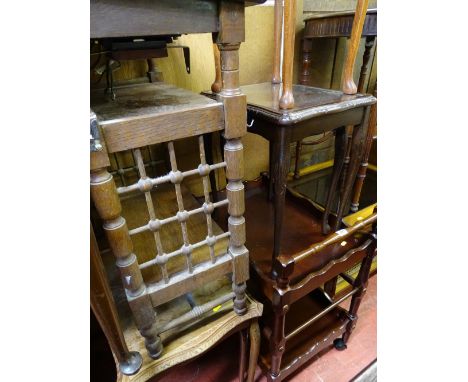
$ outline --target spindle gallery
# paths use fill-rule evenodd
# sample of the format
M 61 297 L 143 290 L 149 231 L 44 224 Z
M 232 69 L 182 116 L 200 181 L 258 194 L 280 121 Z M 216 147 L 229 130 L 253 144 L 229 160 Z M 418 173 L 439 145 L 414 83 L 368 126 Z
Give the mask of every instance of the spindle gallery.
M 263 381 L 300 380 L 334 382 L 376 374 L 375 319 L 370 313 L 360 314 L 360 307 L 375 303 L 375 293 L 377 261 L 376 148 L 377 125 L 376 72 L 377 13 L 375 0 L 318 1 L 213 0 L 107 1 L 90 0 L 90 179 L 91 201 L 90 250 L 92 320 L 99 329 L 92 333 L 91 342 L 107 344 L 108 361 L 94 353 L 91 377 L 93 381 Z M 352 356 L 354 369 L 336 370 Z M 366 351 L 353 345 L 366 340 Z

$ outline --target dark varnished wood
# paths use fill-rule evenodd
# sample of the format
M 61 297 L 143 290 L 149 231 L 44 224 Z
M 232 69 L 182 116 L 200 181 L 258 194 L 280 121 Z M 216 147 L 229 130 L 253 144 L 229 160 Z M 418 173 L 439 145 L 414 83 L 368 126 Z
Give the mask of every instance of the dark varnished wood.
M 264 279 L 272 279 L 270 274 L 271 266 L 271 255 L 274 244 L 273 236 L 274 232 L 274 204 L 267 199 L 267 182 L 263 180 L 248 182 L 246 186 L 246 219 L 249 223 L 247 227 L 247 245 L 250 250 L 250 258 L 251 264 L 257 273 Z M 294 224 L 285 224 L 281 244 L 281 256 L 290 257 L 307 249 L 311 243 L 321 242 L 326 236 L 321 231 L 321 224 L 322 212 L 310 201 L 288 190 L 285 195 L 284 222 L 294 222 Z M 297 265 L 290 277 L 291 283 L 295 283 L 312 271 L 318 271 L 332 259 L 341 257 L 344 253 L 361 243 L 357 238 L 353 238 L 344 246 L 337 244 Z M 227 210 L 221 207 L 218 220 L 223 229 L 227 218 Z M 331 215 L 330 224 L 336 219 Z M 221 190 L 220 195 L 225 193 Z
M 355 11 L 347 11 L 345 12 L 336 12 L 314 15 L 305 19 L 304 38 L 308 39 L 313 38 L 350 37 Z M 367 11 L 362 32 L 362 36 L 377 36 L 377 9 L 369 9 Z
M 247 244 L 250 250 L 250 259 L 252 270 L 251 287 L 258 292 L 257 297 L 265 299 L 268 311 L 264 320 L 271 322 L 262 330 L 269 343 L 264 347 L 262 362 L 266 368 L 268 381 L 279 381 L 351 328 L 347 319 L 336 325 L 331 322 L 322 332 L 323 336 L 317 340 L 307 337 L 306 344 L 289 359 L 283 358 L 288 348 L 295 349 L 286 340 L 285 328 L 289 310 L 308 294 L 325 283 L 332 282 L 339 275 L 365 258 L 372 240 L 353 231 L 346 231 L 343 240 L 328 243 L 328 225 L 335 232 L 340 226 L 345 206 L 349 204 L 350 193 L 362 152 L 369 108 L 376 101 L 374 97 L 356 93 L 356 87 L 352 81 L 353 69 L 367 5 L 367 0 L 358 0 L 351 41 L 346 60 L 343 91 L 336 91 L 292 84 L 289 74 L 292 69 L 292 58 L 294 5 L 291 1 L 285 0 L 284 26 L 285 34 L 284 44 L 283 83 L 277 84 L 278 69 L 277 60 L 274 65 L 273 82 L 244 86 L 240 89 L 246 95 L 249 126 L 248 131 L 262 136 L 270 141 L 270 171 L 268 184 L 250 183 L 246 186 L 246 196 Z M 328 210 L 325 215 L 310 201 L 300 195 L 287 193 L 286 181 L 290 163 L 289 148 L 291 143 L 312 135 L 339 130 L 337 161 L 343 166 L 347 136 L 345 128 L 348 124 L 354 126 L 350 157 L 350 169 L 344 179 L 345 186 L 336 218 Z M 338 187 L 341 168 L 336 168 L 334 188 L 330 190 L 332 199 Z M 311 255 L 307 252 L 314 243 L 319 243 L 323 246 Z M 221 210 L 218 219 L 224 225 L 226 217 Z M 279 17 L 275 15 L 276 30 Z M 328 284 L 327 289 L 332 290 L 334 285 Z M 249 215 L 250 205 L 254 215 Z M 358 293 L 358 289 L 353 289 L 353 295 Z M 316 328 L 316 322 L 309 328 Z
M 377 104 L 373 104 L 370 111 L 369 121 L 369 125 L 364 149 L 364 153 L 362 159 L 358 172 L 356 181 L 354 185 L 353 191 L 353 195 L 351 205 L 351 211 L 354 212 L 358 210 L 360 197 L 367 171 L 369 157 L 375 137 L 377 129 Z M 373 94 L 377 97 L 377 84 Z
M 330 214 L 336 193 L 332 191 L 337 190 L 338 183 L 344 164 L 345 160 L 344 153 L 346 148 L 347 140 L 347 132 L 345 127 L 342 127 L 336 130 L 335 139 L 335 147 L 334 162 L 332 174 L 332 178 L 330 188 L 331 192 L 328 192 L 327 200 L 325 206 L 324 217 L 322 221 L 322 232 L 327 234 L 330 230 L 330 226 L 328 224 L 328 215 Z
M 328 347 L 332 344 L 334 339 L 340 337 L 345 332 L 348 321 L 344 310 L 340 308 L 336 308 L 309 327 L 299 336 L 294 337 L 286 343 L 285 349 L 282 358 L 282 362 L 281 373 L 275 378 L 269 377 L 269 381 L 281 380 L 292 374 L 310 360 L 312 354 L 316 354 Z M 296 304 L 292 304 L 287 313 L 284 325 L 284 330 L 287 335 L 305 322 L 311 317 L 323 310 L 330 304 L 318 289 L 312 293 L 299 300 Z M 262 348 L 260 355 L 260 365 L 266 373 L 271 369 L 272 363 L 272 354 L 268 351 L 266 343 Z M 273 324 L 270 319 L 265 323 L 266 328 L 271 328 Z M 265 317 L 272 317 L 272 311 L 265 311 Z
M 304 305 L 303 299 L 323 284 L 335 280 L 337 276 L 368 257 L 374 251 L 375 245 L 373 239 L 359 233 L 346 236 L 310 256 L 306 256 L 300 261 L 294 260 L 311 250 L 311 243 L 325 242 L 329 237 L 323 234 L 321 228 L 322 211 L 311 201 L 292 191 L 285 194 L 284 221 L 289 223 L 284 225 L 281 243 L 281 266 L 275 274 L 271 275 L 271 255 L 274 243 L 274 202 L 267 200 L 268 186 L 266 180 L 246 183 L 246 194 L 247 244 L 250 250 L 250 259 L 252 268 L 251 283 L 252 291 L 256 291 L 258 299 L 263 297 L 266 308 L 263 331 L 267 341 L 261 353 L 261 366 L 267 373 L 268 381 L 282 380 L 306 362 L 318 352 L 330 346 L 334 340 L 342 336 L 346 342 L 356 322 L 354 313 L 349 317 L 335 309 L 309 327 L 299 336 L 286 341 L 286 336 L 307 320 L 294 318 L 298 312 L 311 312 Z M 353 298 L 353 311 L 357 310 L 362 294 L 363 285 L 356 283 Z M 218 221 L 222 224 L 227 217 L 225 211 L 221 210 Z M 337 218 L 330 214 L 330 226 L 334 224 Z M 368 276 L 367 267 L 364 267 L 361 276 Z M 317 313 L 321 310 L 317 308 L 312 312 Z
M 248 103 L 248 112 L 259 116 L 262 114 L 263 119 L 279 124 L 289 125 L 311 119 L 320 116 L 339 113 L 348 110 L 369 105 L 375 103 L 375 98 L 369 95 L 362 94 L 350 95 L 346 95 L 339 91 L 300 85 L 293 85 L 293 93 L 295 101 L 294 108 L 287 110 L 282 110 L 279 106 L 279 102 L 280 86 L 269 83 L 262 83 L 243 86 L 240 88 L 247 97 Z

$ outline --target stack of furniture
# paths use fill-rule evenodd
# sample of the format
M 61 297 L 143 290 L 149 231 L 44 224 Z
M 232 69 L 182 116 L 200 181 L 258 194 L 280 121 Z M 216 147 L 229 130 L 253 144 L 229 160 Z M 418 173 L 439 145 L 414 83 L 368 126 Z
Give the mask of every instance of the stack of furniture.
M 216 77 L 210 98 L 168 85 L 148 75 L 151 82 L 114 85 L 110 75 L 107 92 L 98 89 L 91 91 L 91 194 L 95 215 L 91 229 L 91 305 L 115 356 L 119 381 L 145 381 L 181 363 L 192 360 L 237 331 L 240 339 L 239 380 L 253 381 L 257 357 L 270 382 L 283 380 L 318 353 L 331 346 L 343 351 L 356 323 L 359 306 L 366 289 L 371 263 L 377 248 L 377 214 L 375 208 L 367 217 L 348 215 L 351 199 L 359 187 L 357 178 L 367 153 L 368 126 L 376 100 L 372 95 L 358 94 L 353 79 L 354 64 L 366 14 L 367 0 L 358 0 L 343 75 L 342 91 L 292 84 L 295 13 L 295 0 L 275 0 L 275 57 L 272 82 L 239 87 L 239 47 L 244 38 L 245 1 L 223 0 L 132 0 L 91 0 L 91 37 L 110 47 L 113 41 L 131 43 L 137 41 L 168 41 L 179 34 L 211 32 L 215 43 Z M 324 208 L 288 187 L 287 178 L 290 166 L 290 144 L 309 136 L 323 133 L 335 135 L 335 157 L 331 183 Z M 261 135 L 270 142 L 270 171 L 258 180 L 243 184 L 243 138 L 248 128 L 249 132 Z M 181 162 L 178 140 L 193 138 L 198 144 L 199 163 L 187 169 Z M 206 139 L 221 131 L 224 142 L 222 162 L 214 163 Z M 194 198 L 185 180 L 196 178 L 201 182 L 203 197 Z M 215 192 L 214 171 L 226 172 L 227 188 Z M 340 275 L 351 286 L 344 296 L 335 296 L 336 279 Z M 157 52 L 142 52 L 139 57 L 148 58 L 165 52 L 163 43 Z M 344 272 L 357 264 L 362 265 L 355 279 Z M 122 165 L 121 157 L 131 158 L 132 165 Z M 246 283 L 256 300 L 246 293 Z M 350 298 L 349 310 L 341 307 Z
M 284 0 L 284 15 L 281 1 L 275 1 L 275 57 L 272 82 L 242 86 L 242 92 L 247 95 L 248 131 L 262 136 L 270 142 L 270 170 L 268 176 L 246 184 L 247 245 L 250 251 L 251 273 L 249 288 L 264 305 L 265 311 L 261 321 L 262 341 L 260 363 L 270 382 L 284 379 L 319 352 L 333 344 L 339 351 L 344 349 L 357 320 L 357 312 L 367 284 L 370 266 L 376 250 L 376 212 L 347 228 L 342 217 L 347 214 L 355 180 L 362 157 L 367 133 L 370 108 L 377 100 L 371 95 L 357 94 L 353 78 L 354 65 L 367 7 L 367 0 L 358 0 L 343 75 L 343 89 L 339 91 L 292 84 L 295 23 L 295 0 Z M 312 201 L 288 188 L 287 177 L 290 166 L 290 144 L 309 136 L 333 131 L 335 138 L 335 157 L 332 179 L 325 208 L 320 208 Z M 351 290 L 340 298 L 334 298 L 336 278 L 340 274 L 351 286 Z M 345 175 L 343 171 L 347 142 L 347 126 L 353 126 L 349 165 Z M 354 280 L 343 272 L 361 262 L 359 274 Z M 225 227 L 227 209 L 221 209 L 217 218 L 220 225 Z M 282 77 L 280 75 L 281 35 L 284 28 Z M 350 297 L 351 301 L 348 311 L 338 306 Z M 337 214 L 330 210 L 336 200 L 338 205 Z
M 249 277 L 249 252 L 245 245 L 245 211 L 243 177 L 243 149 L 241 138 L 246 133 L 246 99 L 239 88 L 239 47 L 244 38 L 244 2 L 240 1 L 102 1 L 92 0 L 91 5 L 91 38 L 99 40 L 123 39 L 143 39 L 155 36 L 174 36 L 186 33 L 212 32 L 220 51 L 222 87 L 216 101 L 161 82 L 112 86 L 111 92 L 91 91 L 91 198 L 98 217 L 94 225 L 102 223 L 105 236 L 98 245 L 91 232 L 92 307 L 107 337 L 117 362 L 119 380 L 144 381 L 178 364 L 195 358 L 235 331 L 240 333 L 239 379 L 252 381 L 258 356 L 259 340 L 257 319 L 262 313 L 262 306 L 246 294 L 246 282 Z M 177 140 L 197 136 L 200 161 L 195 168 L 183 169 L 178 162 Z M 222 130 L 226 141 L 224 148 L 224 162 L 208 163 L 202 135 Z M 217 169 L 225 169 L 227 181 L 226 198 L 213 202 L 210 197 L 209 174 Z M 110 156 L 132 152 L 135 162 L 133 168 L 118 168 L 119 188 L 109 170 Z M 189 177 L 199 177 L 204 195 L 201 203 L 192 196 L 184 181 Z M 224 232 L 212 219 L 213 211 L 225 207 L 229 217 Z M 155 144 L 168 160 L 158 162 L 148 155 Z M 113 254 L 116 266 L 103 268 L 100 255 Z M 108 288 L 107 279 L 113 280 L 116 269 L 121 275 L 120 289 Z M 158 163 L 169 165 L 166 170 L 158 173 Z M 249 341 L 251 350 L 248 362 L 246 352 Z

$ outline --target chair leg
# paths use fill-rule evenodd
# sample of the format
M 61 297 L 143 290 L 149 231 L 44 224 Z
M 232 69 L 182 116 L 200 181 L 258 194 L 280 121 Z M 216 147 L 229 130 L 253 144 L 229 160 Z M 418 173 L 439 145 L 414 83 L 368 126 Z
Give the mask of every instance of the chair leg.
M 250 340 L 250 347 L 249 362 L 248 371 L 247 382 L 254 382 L 255 372 L 258 361 L 258 357 L 260 348 L 260 331 L 257 319 L 251 321 L 249 332 Z
M 245 373 L 246 369 L 246 360 L 247 338 L 247 329 L 244 329 L 239 332 L 240 342 L 240 352 L 239 373 L 239 382 L 243 382 L 244 380 Z
M 246 288 L 246 284 L 245 282 L 238 284 L 237 284 L 233 282 L 232 287 L 233 290 L 235 294 L 234 303 L 234 310 L 236 314 L 240 316 L 246 313 L 247 309 L 246 301 L 247 301 L 246 295 L 245 292 Z

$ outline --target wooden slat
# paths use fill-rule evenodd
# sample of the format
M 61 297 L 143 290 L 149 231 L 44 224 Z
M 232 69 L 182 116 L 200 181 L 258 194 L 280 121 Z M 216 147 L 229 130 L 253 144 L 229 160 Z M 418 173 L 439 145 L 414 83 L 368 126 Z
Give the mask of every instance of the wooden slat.
M 209 282 L 217 279 L 228 273 L 232 272 L 232 260 L 230 255 L 225 254 L 216 258 L 216 263 L 207 262 L 194 266 L 192 273 L 185 272 L 181 272 L 177 275 L 172 275 L 168 284 L 166 284 L 162 281 L 154 284 L 148 285 L 147 290 L 154 306 L 158 306 L 188 292 Z
M 218 131 L 223 129 L 223 113 L 222 108 L 218 105 L 202 107 L 193 110 L 188 109 L 181 112 L 162 113 L 156 115 L 134 118 L 130 118 L 126 120 L 114 121 L 108 124 L 104 122 L 102 125 L 108 149 L 110 153 L 168 141 L 172 141 L 189 136 L 194 136 Z

